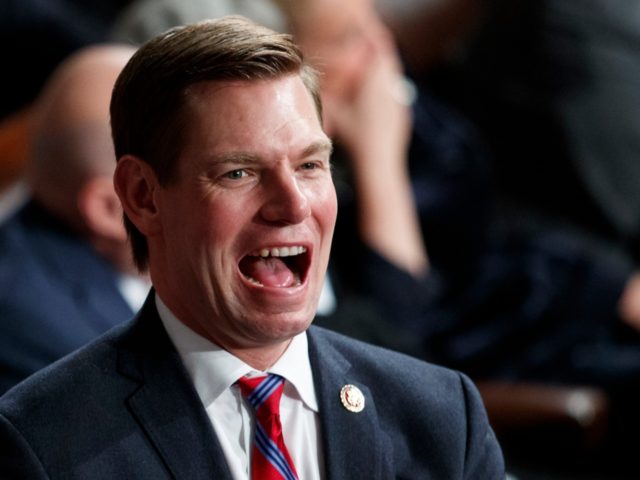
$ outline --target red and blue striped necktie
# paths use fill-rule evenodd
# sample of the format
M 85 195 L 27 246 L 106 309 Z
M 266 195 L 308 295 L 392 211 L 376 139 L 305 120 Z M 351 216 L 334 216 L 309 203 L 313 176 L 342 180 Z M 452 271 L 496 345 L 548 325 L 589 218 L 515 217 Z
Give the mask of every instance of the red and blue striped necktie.
M 252 406 L 255 413 L 256 423 L 251 462 L 251 479 L 256 480 L 298 480 L 298 476 L 283 439 L 279 410 L 280 399 L 284 388 L 284 379 L 278 375 L 270 374 L 265 377 L 242 377 L 237 381 L 243 395 Z

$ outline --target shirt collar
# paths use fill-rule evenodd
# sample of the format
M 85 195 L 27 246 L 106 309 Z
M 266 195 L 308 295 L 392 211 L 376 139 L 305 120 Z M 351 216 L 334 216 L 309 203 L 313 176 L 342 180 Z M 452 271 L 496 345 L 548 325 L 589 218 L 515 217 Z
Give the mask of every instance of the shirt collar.
M 182 323 L 168 308 L 156 293 L 155 298 L 157 309 L 161 320 L 170 338 L 181 357 L 184 364 L 205 407 L 207 407 L 242 376 L 255 371 L 252 367 L 211 341 L 199 335 Z M 284 377 L 295 389 L 306 406 L 317 413 L 318 405 L 308 353 L 308 345 L 306 332 L 302 332 L 294 337 L 280 359 L 267 371 Z

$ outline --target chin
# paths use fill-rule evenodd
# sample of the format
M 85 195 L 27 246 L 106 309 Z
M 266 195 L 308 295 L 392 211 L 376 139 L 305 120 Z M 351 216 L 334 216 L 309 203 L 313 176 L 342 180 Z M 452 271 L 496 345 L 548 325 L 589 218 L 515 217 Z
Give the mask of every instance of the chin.
M 263 316 L 255 326 L 256 331 L 259 331 L 264 338 L 268 338 L 274 341 L 281 341 L 289 339 L 307 330 L 313 320 L 313 316 L 308 313 L 297 312 L 293 313 L 279 314 Z

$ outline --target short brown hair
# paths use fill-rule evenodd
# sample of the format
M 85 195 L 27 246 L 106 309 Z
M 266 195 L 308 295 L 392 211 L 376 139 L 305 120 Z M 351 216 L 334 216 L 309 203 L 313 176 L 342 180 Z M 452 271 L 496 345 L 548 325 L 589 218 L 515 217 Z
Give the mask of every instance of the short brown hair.
M 289 35 L 278 33 L 238 16 L 228 16 L 171 29 L 146 43 L 135 53 L 120 75 L 114 88 L 110 109 L 112 132 L 116 156 L 118 159 L 127 154 L 135 155 L 150 165 L 161 185 L 167 185 L 176 178 L 176 166 L 185 127 L 185 101 L 190 86 L 203 81 L 249 80 L 271 78 L 298 73 L 315 101 L 319 117 L 321 117 L 321 104 L 315 71 L 304 62 L 302 53 Z M 134 260 L 141 270 L 147 269 L 148 247 L 146 238 L 125 215 L 125 223 L 132 245 Z

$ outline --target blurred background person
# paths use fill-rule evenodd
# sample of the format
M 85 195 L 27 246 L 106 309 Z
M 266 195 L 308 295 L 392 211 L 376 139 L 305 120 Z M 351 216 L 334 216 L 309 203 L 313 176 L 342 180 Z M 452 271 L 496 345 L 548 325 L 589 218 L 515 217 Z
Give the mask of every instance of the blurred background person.
M 354 0 L 343 6 L 338 0 L 283 1 L 295 36 L 311 58 L 324 73 L 322 89 L 326 104 L 327 129 L 347 150 L 352 173 L 360 238 L 372 249 L 419 281 L 432 276 L 445 278 L 444 286 L 450 299 L 416 295 L 409 303 L 403 293 L 414 289 L 397 289 L 387 273 L 379 277 L 373 272 L 356 280 L 361 283 L 380 281 L 373 288 L 374 298 L 384 300 L 389 314 L 395 314 L 394 323 L 423 334 L 429 352 L 445 363 L 454 363 L 477 376 L 491 375 L 585 381 L 593 373 L 592 381 L 606 383 L 626 369 L 630 381 L 638 375 L 640 363 L 630 368 L 627 362 L 632 355 L 639 362 L 638 343 L 628 350 L 611 334 L 601 335 L 612 327 L 636 340 L 638 311 L 629 306 L 630 298 L 638 299 L 637 280 L 631 264 L 589 249 L 578 240 L 549 230 L 531 238 L 510 234 L 494 238 L 490 184 L 485 173 L 491 161 L 471 126 L 445 106 L 430 98 L 428 92 L 418 88 L 412 107 L 414 135 L 409 146 L 388 133 L 406 128 L 407 118 L 393 114 L 406 99 L 398 55 L 389 32 L 375 12 L 371 0 Z M 403 262 L 396 259 L 412 250 L 402 246 L 402 241 L 413 236 L 394 224 L 393 208 L 383 220 L 388 195 L 393 199 L 393 186 L 387 194 L 387 183 L 393 185 L 394 170 L 384 164 L 393 164 L 408 179 L 432 268 L 427 276 L 420 260 Z M 375 240 L 364 225 L 369 211 L 364 195 L 369 187 L 359 179 L 374 175 L 370 171 L 381 172 L 382 180 L 372 188 L 380 235 L 388 235 L 386 244 Z M 365 101 L 360 101 L 375 84 L 375 72 L 387 57 L 387 82 Z M 380 127 L 376 133 L 367 130 L 377 117 Z M 601 357 L 607 341 L 611 341 L 608 359 Z M 572 364 L 578 347 L 585 356 Z M 439 198 L 435 195 L 448 185 L 453 187 Z M 415 309 L 421 304 L 426 308 L 409 312 L 404 303 Z M 383 151 L 379 157 L 368 150 Z
M 30 192 L 30 200 L 0 227 L 0 391 L 4 391 L 25 377 L 84 344 L 111 327 L 131 317 L 141 304 L 148 290 L 148 282 L 135 273 L 122 220 L 122 210 L 112 184 L 115 161 L 109 126 L 108 105 L 116 77 L 134 51 L 130 46 L 91 46 L 76 53 L 56 70 L 33 108 L 29 141 L 29 161 L 25 180 Z
M 627 256 L 612 253 L 574 231 L 548 223 L 535 230 L 522 229 L 523 218 L 503 217 L 504 211 L 495 209 L 494 143 L 486 144 L 479 131 L 448 105 L 433 97 L 428 82 L 418 82 L 416 96 L 411 106 L 413 129 L 406 165 L 431 269 L 422 279 L 368 239 L 367 231 L 359 228 L 359 237 L 396 267 L 396 271 L 366 257 L 355 269 L 353 259 L 366 250 L 351 247 L 343 258 L 336 256 L 351 287 L 363 288 L 366 296 L 375 301 L 397 333 L 394 340 L 409 332 L 417 344 L 400 345 L 433 360 L 463 370 L 476 378 L 594 385 L 605 390 L 611 401 L 611 420 L 607 448 L 614 457 L 604 460 L 606 474 L 627 473 L 633 457 L 628 441 L 629 425 L 639 426 L 637 403 L 640 397 L 639 279 L 634 262 Z M 363 134 L 361 142 L 375 149 L 375 139 L 359 126 L 371 124 L 372 118 L 351 117 L 351 130 L 339 121 L 340 112 L 357 103 L 373 82 L 376 60 L 382 55 L 395 55 L 395 49 L 383 47 L 390 36 L 368 0 L 344 3 L 334 0 L 285 1 L 294 34 L 316 66 L 325 73 L 323 87 L 328 129 L 347 151 L 354 190 L 354 212 L 348 221 L 343 217 L 336 234 L 336 250 L 346 243 L 338 238 L 367 211 L 358 180 L 383 165 L 374 156 L 361 162 L 348 133 Z M 377 115 L 388 131 L 393 131 L 394 111 L 384 104 L 384 95 L 398 94 L 400 71 L 396 71 L 395 80 L 369 98 L 366 115 Z M 519 143 L 502 161 L 517 171 L 521 153 L 531 159 L 530 168 L 540 160 L 531 155 L 545 139 Z M 564 181 L 551 175 L 536 175 L 533 189 L 542 196 Z M 470 92 L 482 70 L 464 77 L 467 89 L 445 84 L 451 97 Z M 494 140 L 512 142 L 510 115 L 497 116 L 506 129 L 496 128 Z M 556 3 L 568 25 L 569 10 L 580 9 L 576 2 L 562 8 Z M 518 89 L 501 89 L 499 81 L 493 86 L 499 94 L 517 96 Z M 401 231 L 389 224 L 388 239 L 399 239 Z M 386 192 L 383 181 L 377 187 L 377 197 L 384 204 Z M 486 49 L 485 71 L 491 71 L 491 49 Z M 573 198 L 578 209 L 590 206 L 582 197 Z M 476 113 L 491 115 L 495 113 L 490 103 Z M 581 115 L 581 124 L 595 119 L 592 115 Z M 508 69 L 513 65 L 505 58 L 499 68 Z M 363 329 L 356 336 L 370 336 L 370 331 Z M 519 63 L 527 63 L 529 56 L 519 56 Z M 524 122 L 538 119 L 525 113 Z M 546 17 L 548 23 L 554 24 L 555 15 Z M 531 82 L 539 78 L 529 70 Z M 610 166 L 618 174 L 627 170 Z M 577 99 L 569 105 L 576 111 Z M 507 41 L 501 47 L 514 48 Z M 412 274 L 402 278 L 401 270 Z
M 107 41 L 111 24 L 118 12 L 132 0 L 49 0 L 45 2 L 38 0 L 3 0 L 0 12 L 0 54 L 5 63 L 5 70 L 11 73 L 4 76 L 0 96 L 0 223 L 23 203 L 26 191 L 25 186 L 20 180 L 27 163 L 27 138 L 32 104 L 57 65 L 74 52 L 86 46 Z

